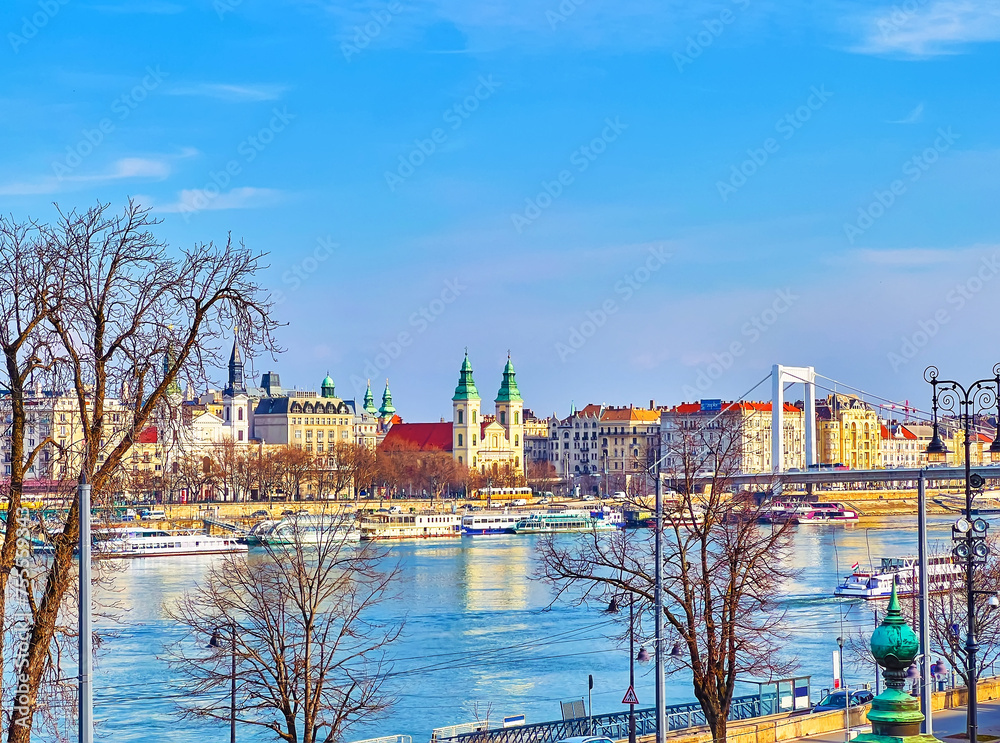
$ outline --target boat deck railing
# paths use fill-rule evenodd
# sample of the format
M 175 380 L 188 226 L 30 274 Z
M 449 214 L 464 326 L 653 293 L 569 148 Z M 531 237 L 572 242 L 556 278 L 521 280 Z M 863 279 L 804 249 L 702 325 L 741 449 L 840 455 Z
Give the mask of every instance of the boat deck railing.
M 438 737 L 435 742 L 462 743 L 553 743 L 562 739 L 577 736 L 605 736 L 615 741 L 629 738 L 629 712 L 618 712 L 573 719 L 539 723 L 499 729 L 491 729 L 459 734 L 449 738 Z M 733 699 L 728 720 L 744 720 L 779 712 L 777 693 L 765 693 Z M 707 724 L 704 713 L 697 702 L 668 706 L 666 710 L 667 731 L 675 731 Z M 636 736 L 654 735 L 656 731 L 656 708 L 635 710 Z

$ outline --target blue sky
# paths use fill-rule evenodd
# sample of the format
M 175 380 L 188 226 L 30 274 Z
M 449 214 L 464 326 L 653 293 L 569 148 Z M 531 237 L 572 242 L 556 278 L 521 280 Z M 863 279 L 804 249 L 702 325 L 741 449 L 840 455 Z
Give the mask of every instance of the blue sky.
M 329 370 L 345 398 L 390 379 L 396 406 L 407 421 L 446 416 L 466 345 L 484 398 L 492 399 L 509 349 L 527 405 L 545 414 L 588 403 L 673 403 L 697 397 L 739 397 L 775 364 L 812 365 L 828 376 L 889 397 L 927 402 L 921 371 L 930 362 L 960 379 L 986 375 L 995 363 L 1000 286 L 1000 94 L 1000 8 L 974 1 L 839 2 L 525 0 L 348 2 L 228 0 L 46 0 L 3 5 L 0 190 L 4 210 L 18 216 L 53 217 L 53 201 L 65 209 L 135 196 L 162 217 L 161 236 L 177 246 L 234 235 L 271 256 L 265 283 L 278 293 L 284 355 L 255 361 L 255 370 L 277 369 L 285 386 L 316 387 Z

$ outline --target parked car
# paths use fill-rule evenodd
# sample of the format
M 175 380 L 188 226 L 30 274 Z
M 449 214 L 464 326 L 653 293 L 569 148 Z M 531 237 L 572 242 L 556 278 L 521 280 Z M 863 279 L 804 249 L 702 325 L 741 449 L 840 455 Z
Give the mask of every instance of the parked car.
M 251 514 L 251 517 L 257 518 L 258 517 L 265 517 L 263 518 L 269 517 L 270 513 L 266 510 L 261 509 L 256 511 Z
M 287 509 L 286 509 L 282 511 L 281 515 L 284 516 L 291 516 L 295 515 L 295 512 L 291 510 Z
M 558 740 L 556 743 L 615 743 L 610 738 L 602 736 L 575 736 Z
M 846 691 L 836 691 L 829 694 L 817 705 L 813 707 L 812 712 L 822 712 L 845 709 Z M 874 697 L 873 692 L 863 689 L 850 692 L 850 698 L 851 706 L 854 707 L 870 703 Z

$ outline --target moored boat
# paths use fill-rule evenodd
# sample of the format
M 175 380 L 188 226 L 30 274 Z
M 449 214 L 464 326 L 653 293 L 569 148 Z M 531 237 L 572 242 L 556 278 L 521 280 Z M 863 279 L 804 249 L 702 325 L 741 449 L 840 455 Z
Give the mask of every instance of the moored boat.
M 517 522 L 525 517 L 525 513 L 512 513 L 506 512 L 500 513 L 484 511 L 463 515 L 461 523 L 461 533 L 466 536 L 508 534 Z
M 224 554 L 246 552 L 248 548 L 246 544 L 242 544 L 234 537 L 217 537 L 190 531 L 171 531 L 142 527 L 127 528 L 104 529 L 94 533 L 93 544 L 93 556 L 98 559 L 151 557 L 208 554 Z
M 302 545 L 317 545 L 327 543 L 361 541 L 361 532 L 355 525 L 354 520 L 341 517 L 332 518 L 320 516 L 307 516 L 303 515 L 284 519 L 273 524 L 270 528 L 255 535 L 261 542 L 271 546 Z
M 815 508 L 805 513 L 799 513 L 792 517 L 792 523 L 801 525 L 831 523 L 856 523 L 859 519 L 858 512 L 833 504 L 815 504 L 818 506 L 822 505 L 822 508 Z
M 366 540 L 375 539 L 413 539 L 458 537 L 462 536 L 462 515 L 433 513 L 429 514 L 377 513 L 364 516 L 360 523 L 361 538 Z
M 919 593 L 918 558 L 913 556 L 893 558 L 882 558 L 879 567 L 873 570 L 863 570 L 856 562 L 853 574 L 845 578 L 843 583 L 837 586 L 834 592 L 835 596 L 871 599 L 884 599 L 890 596 L 895 581 L 898 595 L 907 596 Z M 954 586 L 961 585 L 964 579 L 963 566 L 954 562 L 951 555 L 939 555 L 928 558 L 928 588 L 931 593 L 947 591 Z
M 619 527 L 607 520 L 596 518 L 588 514 L 563 512 L 561 513 L 531 514 L 517 521 L 511 530 L 517 534 L 538 534 L 572 532 L 613 531 Z

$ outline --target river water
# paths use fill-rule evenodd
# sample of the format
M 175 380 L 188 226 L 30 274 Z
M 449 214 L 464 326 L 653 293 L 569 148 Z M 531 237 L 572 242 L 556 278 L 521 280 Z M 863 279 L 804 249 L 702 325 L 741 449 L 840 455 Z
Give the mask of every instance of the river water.
M 404 632 L 391 651 L 395 660 L 392 687 L 398 702 L 378 723 L 351 731 L 348 740 L 395 734 L 411 734 L 416 743 L 426 743 L 434 727 L 473 721 L 478 717 L 524 714 L 529 722 L 560 719 L 559 701 L 586 697 L 588 674 L 594 675 L 593 707 L 595 714 L 628 710 L 619 703 L 628 685 L 628 649 L 607 638 L 617 629 L 599 609 L 551 602 L 550 589 L 530 578 L 536 562 L 534 537 L 513 535 L 391 544 L 388 550 L 402 568 L 399 599 L 380 608 L 383 619 L 406 619 Z M 197 743 L 228 739 L 228 725 L 177 719 L 175 703 L 184 692 L 171 682 L 171 672 L 161 656 L 164 643 L 179 636 L 179 630 L 166 619 L 162 608 L 182 595 L 216 557 L 143 558 L 129 562 L 115 578 L 115 600 L 124 608 L 115 632 L 100 649 L 95 679 L 97 740 L 117 742 L 161 740 L 173 743 Z M 799 674 L 812 676 L 813 699 L 832 682 L 832 656 L 838 634 L 873 625 L 872 609 L 863 602 L 834 600 L 831 591 L 853 562 L 916 553 L 916 518 L 898 517 L 854 526 L 797 526 L 790 561 L 801 573 L 785 587 L 781 601 L 791 628 L 789 653 L 799 658 Z M 653 668 L 636 665 L 636 690 L 642 707 L 653 706 Z M 681 676 L 667 679 L 667 704 L 693 700 L 688 682 Z M 932 518 L 929 537 L 943 549 L 950 535 L 950 519 Z M 268 733 L 240 727 L 239 741 L 274 740 Z M 849 683 L 872 679 L 859 671 L 847 670 Z

